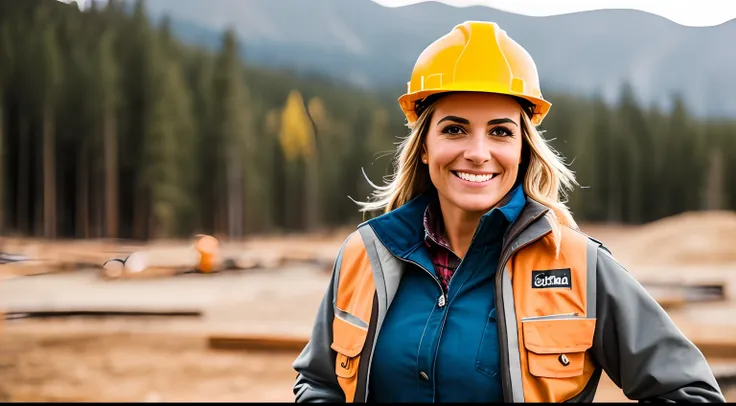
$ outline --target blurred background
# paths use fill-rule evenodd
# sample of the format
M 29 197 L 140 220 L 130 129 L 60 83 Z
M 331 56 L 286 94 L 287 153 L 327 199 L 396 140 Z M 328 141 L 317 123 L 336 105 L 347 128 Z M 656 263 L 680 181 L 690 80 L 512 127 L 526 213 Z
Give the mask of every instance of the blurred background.
M 371 189 L 366 177 L 377 184 L 392 171 L 392 149 L 408 132 L 396 100 L 404 90 L 417 56 L 431 42 L 465 20 L 494 20 L 536 58 L 544 94 L 554 105 L 541 128 L 577 174 L 580 185 L 568 202 L 582 230 L 604 241 L 623 264 L 656 297 L 686 335 L 705 353 L 729 399 L 736 401 L 736 303 L 732 300 L 736 273 L 736 83 L 736 21 L 712 27 L 690 28 L 638 10 L 608 10 L 547 17 L 526 17 L 483 7 L 456 8 L 432 1 L 399 8 L 387 8 L 368 0 L 88 0 L 0 0 L 0 261 L 0 313 L 0 401 L 292 401 L 293 360 L 305 342 L 340 244 L 363 218 L 352 199 L 365 201 Z M 597 400 L 625 400 L 621 391 L 604 378 Z M 201 233 L 217 238 L 218 244 L 200 239 Z

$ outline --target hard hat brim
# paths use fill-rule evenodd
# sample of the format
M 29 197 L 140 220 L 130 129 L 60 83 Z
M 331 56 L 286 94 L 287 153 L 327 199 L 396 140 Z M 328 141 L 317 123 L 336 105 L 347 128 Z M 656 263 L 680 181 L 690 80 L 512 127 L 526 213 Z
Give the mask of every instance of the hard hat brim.
M 541 98 L 532 96 L 527 94 L 504 90 L 504 86 L 500 85 L 496 88 L 485 83 L 454 83 L 441 89 L 429 89 L 405 94 L 398 98 L 398 102 L 406 117 L 411 125 L 418 119 L 415 109 L 416 102 L 432 95 L 445 93 L 460 92 L 471 92 L 500 94 L 525 99 L 534 105 L 534 113 L 531 120 L 535 126 L 539 126 L 551 108 L 551 103 Z

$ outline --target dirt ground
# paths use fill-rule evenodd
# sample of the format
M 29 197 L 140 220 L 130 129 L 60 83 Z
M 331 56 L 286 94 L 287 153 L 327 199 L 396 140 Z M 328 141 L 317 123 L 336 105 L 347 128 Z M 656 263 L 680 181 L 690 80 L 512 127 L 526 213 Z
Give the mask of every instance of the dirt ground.
M 32 319 L 8 320 L 0 329 L 0 401 L 293 401 L 292 387 L 295 373 L 290 367 L 296 352 L 266 352 L 235 350 L 212 350 L 207 347 L 207 335 L 219 333 L 266 333 L 305 336 L 309 334 L 314 314 L 329 276 L 323 269 L 304 265 L 270 270 L 257 270 L 207 275 L 190 275 L 146 280 L 106 281 L 93 270 L 0 280 L 0 309 L 15 311 L 19 309 L 63 308 L 196 308 L 202 310 L 203 316 L 189 318 L 157 317 L 73 318 L 40 320 Z M 685 214 L 641 227 L 583 225 L 583 230 L 605 242 L 633 275 L 639 279 L 726 280 L 731 298 L 736 280 L 736 251 L 728 241 L 736 236 L 736 213 Z M 735 301 L 730 299 L 727 303 L 698 305 L 670 311 L 671 316 L 686 335 L 707 334 L 720 339 L 736 337 Z M 252 241 L 250 245 L 266 250 L 286 243 L 315 250 L 336 251 L 346 234 L 337 232 L 332 238 L 297 237 Z M 595 401 L 627 401 L 621 391 L 604 376 Z M 723 388 L 729 401 L 736 401 L 736 387 Z M 714 364 L 723 363 L 724 359 L 708 359 Z
M 204 334 L 177 334 L 106 329 L 95 322 L 88 322 L 72 331 L 55 323 L 33 323 L 17 328 L 12 328 L 3 343 L 0 355 L 0 401 L 100 401 L 104 402 L 179 401 L 286 401 L 290 399 L 294 373 L 289 366 L 295 355 L 291 353 L 236 352 L 208 350 Z

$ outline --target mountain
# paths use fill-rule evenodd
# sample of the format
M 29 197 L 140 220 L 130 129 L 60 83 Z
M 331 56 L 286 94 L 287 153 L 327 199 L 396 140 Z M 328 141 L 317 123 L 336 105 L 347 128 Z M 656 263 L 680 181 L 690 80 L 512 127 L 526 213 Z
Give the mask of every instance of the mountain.
M 714 27 L 699 28 L 685 27 L 658 16 L 634 10 L 603 10 L 547 17 L 528 17 L 479 6 L 458 8 L 433 1 L 397 8 L 388 8 L 366 0 L 146 0 L 148 10 L 155 19 L 167 15 L 171 18 L 173 31 L 184 41 L 214 48 L 218 46 L 221 31 L 229 26 L 235 28 L 243 44 L 244 55 L 252 63 L 269 66 L 290 66 L 297 70 L 314 71 L 336 76 L 365 87 L 394 87 L 397 96 L 404 90 L 416 57 L 427 45 L 457 24 L 467 20 L 490 20 L 496 22 L 531 53 L 538 65 L 544 91 L 554 90 L 579 94 L 601 93 L 608 101 L 614 101 L 624 80 L 632 83 L 641 101 L 647 104 L 656 103 L 665 107 L 673 93 L 682 93 L 689 107 L 697 115 L 736 117 L 736 19 Z

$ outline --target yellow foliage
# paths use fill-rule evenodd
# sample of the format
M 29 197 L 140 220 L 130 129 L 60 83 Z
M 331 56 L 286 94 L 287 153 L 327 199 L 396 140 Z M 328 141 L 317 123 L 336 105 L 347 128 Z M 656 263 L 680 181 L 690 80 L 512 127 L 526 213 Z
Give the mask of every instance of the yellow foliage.
M 300 156 L 307 157 L 313 156 L 315 147 L 315 139 L 314 129 L 305 108 L 303 99 L 301 95 L 298 91 L 292 91 L 287 98 L 286 104 L 281 113 L 281 122 L 279 134 L 279 139 L 282 149 L 287 160 L 293 160 Z

